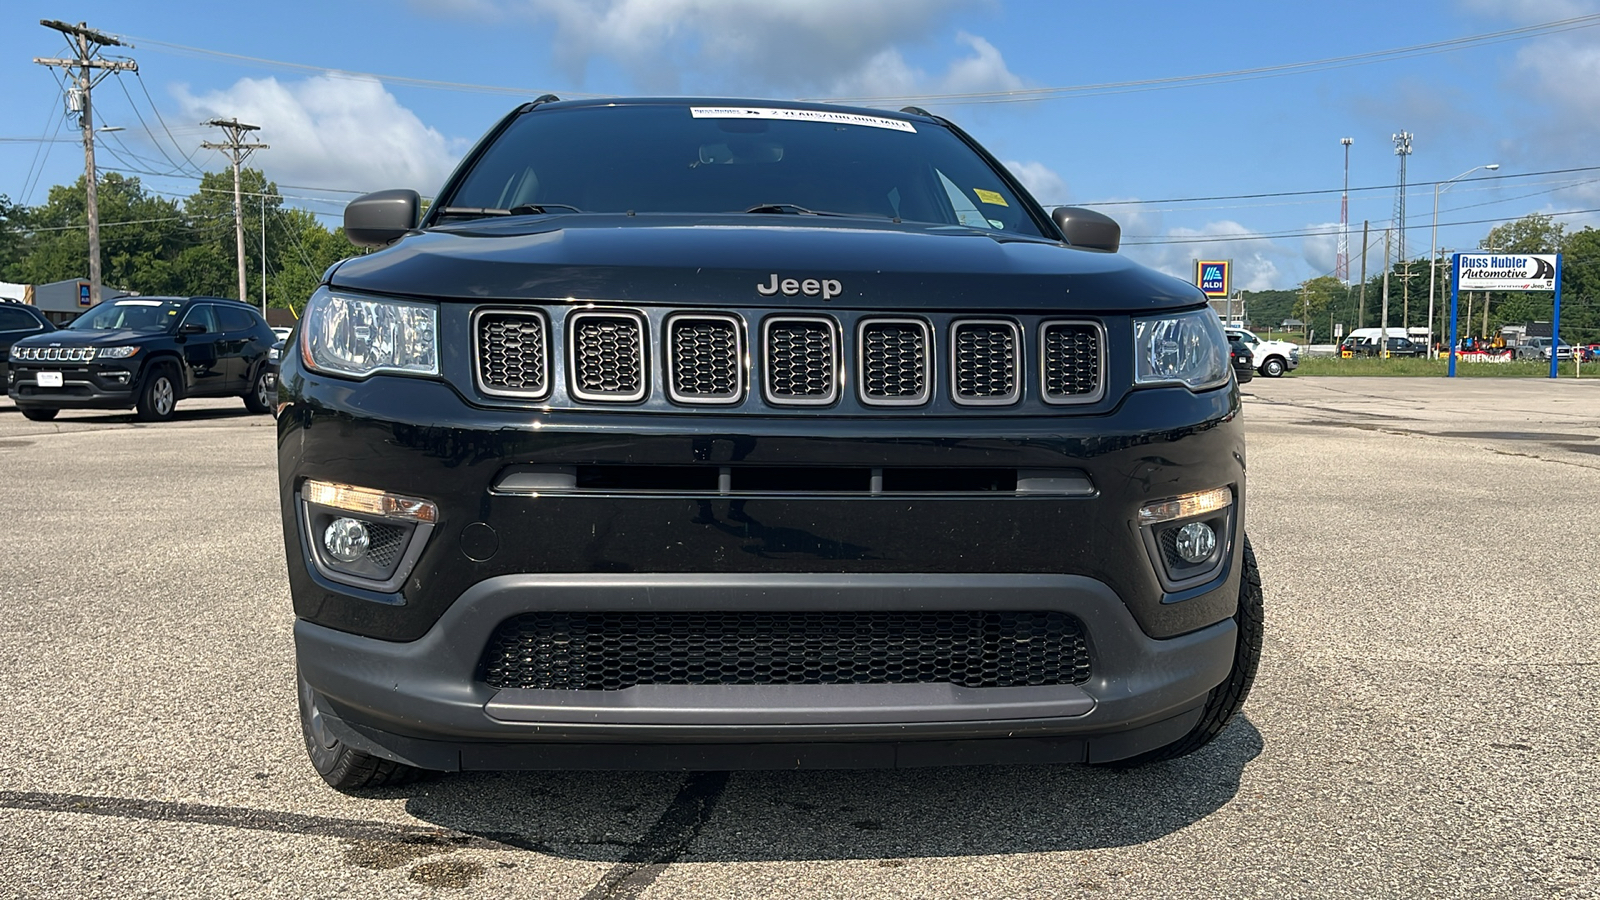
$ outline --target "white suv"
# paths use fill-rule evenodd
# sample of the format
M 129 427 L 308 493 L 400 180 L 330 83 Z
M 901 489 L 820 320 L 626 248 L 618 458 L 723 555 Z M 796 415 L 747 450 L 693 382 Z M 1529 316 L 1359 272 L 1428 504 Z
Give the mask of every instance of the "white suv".
M 1241 341 L 1251 348 L 1257 371 L 1262 375 L 1275 378 L 1299 366 L 1299 347 L 1292 342 L 1263 340 L 1247 329 L 1229 327 L 1225 329 L 1228 339 Z

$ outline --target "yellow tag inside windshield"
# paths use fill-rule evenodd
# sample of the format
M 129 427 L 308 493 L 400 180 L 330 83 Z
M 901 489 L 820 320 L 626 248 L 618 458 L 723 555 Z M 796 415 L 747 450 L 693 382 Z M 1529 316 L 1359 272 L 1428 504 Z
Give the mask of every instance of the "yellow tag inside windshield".
M 982 189 L 974 189 L 974 193 L 980 201 L 986 204 L 1007 207 L 1008 204 L 1003 196 L 998 192 Z

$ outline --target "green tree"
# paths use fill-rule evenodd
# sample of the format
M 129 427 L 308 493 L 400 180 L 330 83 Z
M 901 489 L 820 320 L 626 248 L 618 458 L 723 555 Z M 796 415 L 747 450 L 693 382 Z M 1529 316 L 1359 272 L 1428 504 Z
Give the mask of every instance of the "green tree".
M 238 293 L 237 253 L 234 211 L 234 189 L 232 171 L 205 173 L 197 190 L 183 202 L 184 210 L 191 220 L 196 243 L 227 264 L 224 268 L 196 256 L 189 272 L 189 293 L 233 297 Z M 264 218 L 267 232 L 274 230 L 283 201 L 274 183 L 268 181 L 261 170 L 246 168 L 240 172 L 240 202 L 242 214 L 247 288 L 251 296 L 242 299 L 260 306 L 261 239 Z M 268 249 L 268 262 L 272 262 L 272 251 Z
M 147 194 L 137 178 L 108 173 L 100 182 L 98 196 L 103 283 L 145 293 L 166 293 L 178 285 L 178 276 L 171 264 L 188 244 L 186 219 L 175 202 Z M 10 280 L 36 284 L 87 276 L 88 265 L 86 182 L 81 178 L 74 185 L 53 187 L 45 204 L 31 209 L 22 217 L 27 234 L 22 242 L 23 252 L 6 270 Z
M 1478 243 L 1481 250 L 1523 253 L 1544 253 L 1561 252 L 1564 236 L 1564 224 L 1555 222 L 1551 216 L 1536 213 L 1496 226 Z

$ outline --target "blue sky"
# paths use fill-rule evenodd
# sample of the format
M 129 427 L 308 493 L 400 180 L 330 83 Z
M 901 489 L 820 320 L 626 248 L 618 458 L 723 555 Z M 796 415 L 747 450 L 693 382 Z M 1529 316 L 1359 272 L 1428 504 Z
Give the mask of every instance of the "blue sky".
M 1600 0 L 1485 0 L 1100 4 L 987 0 L 436 0 L 349 2 L 282 0 L 272 5 L 10 0 L 0 16 L 0 193 L 33 204 L 82 173 L 82 155 L 55 76 L 32 57 L 66 55 L 65 42 L 38 19 L 77 21 L 130 40 L 140 75 L 113 76 L 95 90 L 96 122 L 126 129 L 103 139 L 100 166 L 139 175 L 148 188 L 182 197 L 195 189 L 194 167 L 220 171 L 224 159 L 197 146 L 221 135 L 198 124 L 216 115 L 253 122 L 271 148 L 253 159 L 294 203 L 335 219 L 351 192 L 405 186 L 430 194 L 480 133 L 519 101 L 539 95 L 692 94 L 786 98 L 869 98 L 865 105 L 899 108 L 907 97 L 965 127 L 1011 167 L 1043 203 L 1096 203 L 1123 223 L 1127 255 L 1187 278 L 1193 258 L 1234 258 L 1241 288 L 1286 288 L 1335 268 L 1344 136 L 1350 138 L 1351 275 L 1358 274 L 1361 220 L 1374 225 L 1369 271 L 1379 271 L 1395 193 L 1398 172 L 1391 134 L 1410 131 L 1407 254 L 1428 253 L 1434 182 L 1495 161 L 1502 179 L 1456 183 L 1441 197 L 1439 244 L 1448 248 L 1472 248 L 1497 219 L 1600 208 L 1600 170 L 1553 175 L 1550 170 L 1600 167 L 1600 21 L 1383 59 L 1230 78 L 1108 88 L 1100 86 L 1267 68 L 1411 48 L 1600 13 Z M 1331 193 L 1256 199 L 1195 199 L 1318 190 Z M 1562 216 L 1570 228 L 1600 223 L 1600 214 Z M 1090 90 L 1027 94 L 1014 92 L 1089 86 Z

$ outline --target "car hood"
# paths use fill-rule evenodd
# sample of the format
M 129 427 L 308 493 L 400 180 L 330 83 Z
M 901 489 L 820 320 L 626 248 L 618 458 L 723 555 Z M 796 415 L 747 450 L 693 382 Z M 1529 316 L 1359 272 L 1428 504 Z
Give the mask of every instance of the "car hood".
M 406 296 L 466 300 L 604 301 L 699 306 L 884 308 L 1109 311 L 1146 311 L 1198 305 L 1205 301 L 1197 287 L 1143 267 L 1119 255 L 1071 248 L 1058 243 L 953 227 L 921 226 L 793 216 L 779 223 L 750 224 L 748 216 L 562 215 L 479 221 L 416 233 L 383 251 L 349 260 L 330 273 L 332 287 Z M 836 297 L 804 293 L 806 282 L 838 282 Z M 784 292 L 784 281 L 793 281 L 794 294 Z
M 164 337 L 163 333 L 146 332 L 129 329 L 99 330 L 75 329 L 60 329 L 60 330 L 29 336 L 16 342 L 18 346 L 50 346 L 75 347 L 120 345 L 138 343 Z

